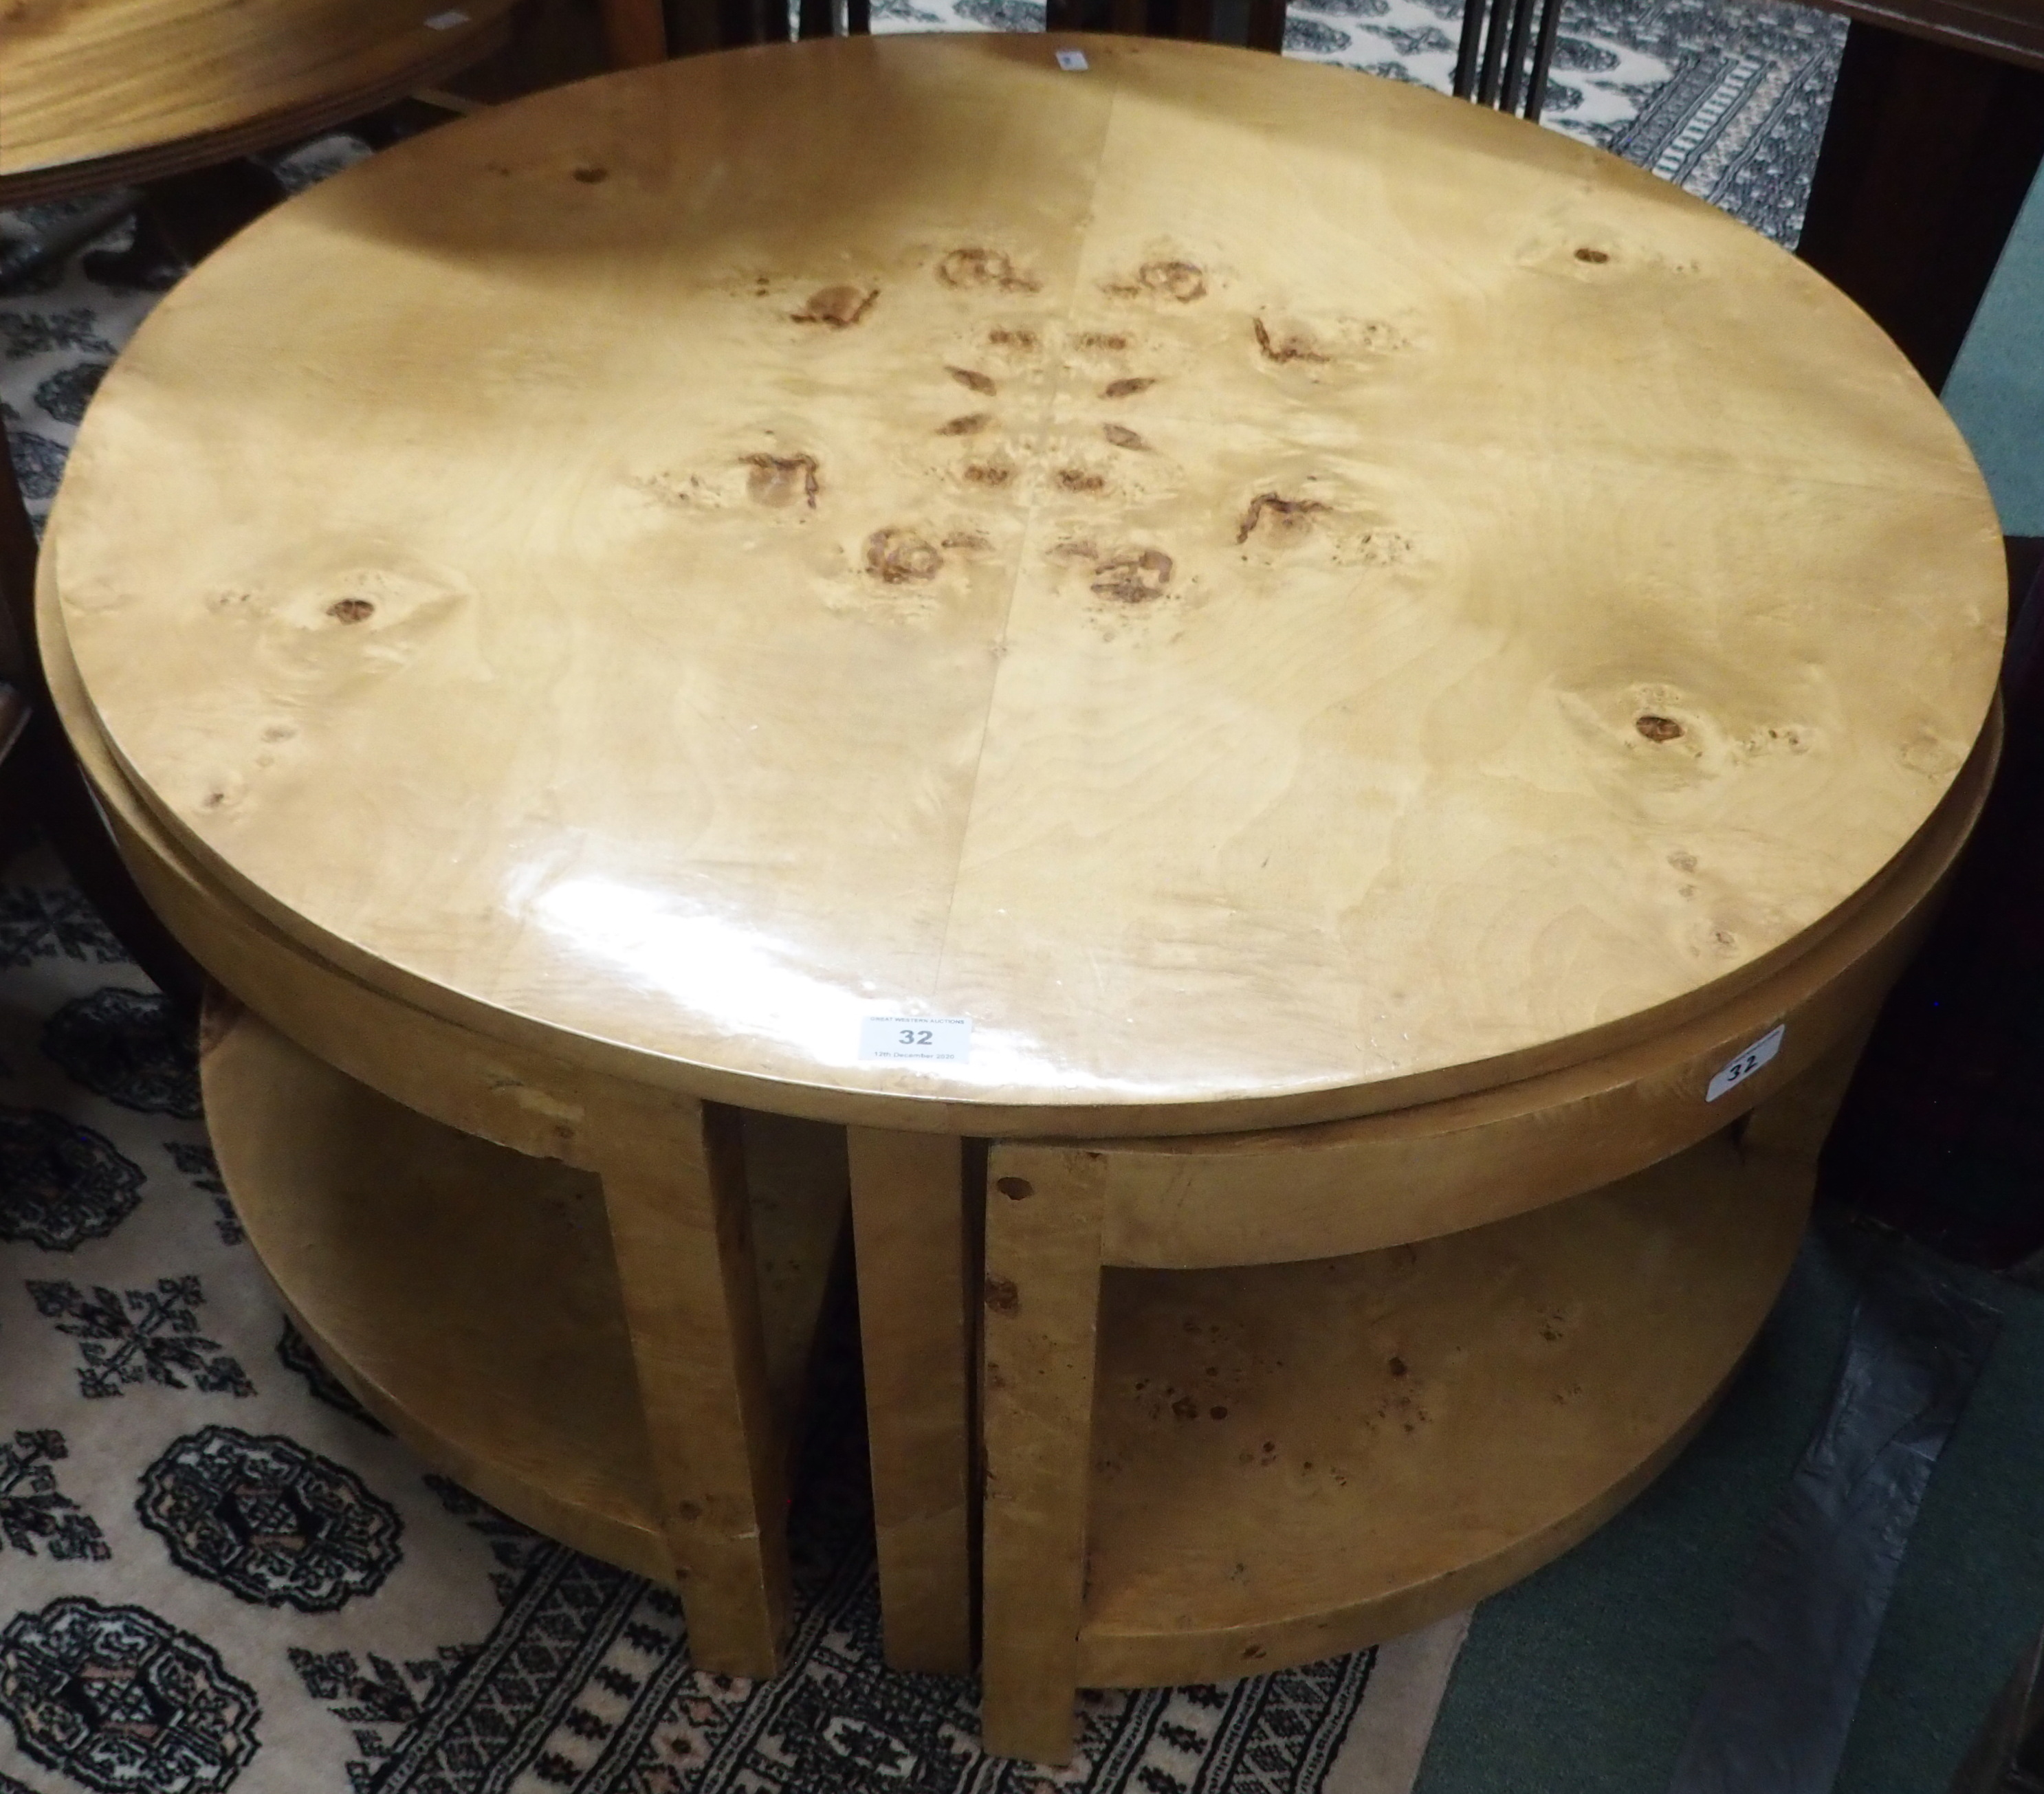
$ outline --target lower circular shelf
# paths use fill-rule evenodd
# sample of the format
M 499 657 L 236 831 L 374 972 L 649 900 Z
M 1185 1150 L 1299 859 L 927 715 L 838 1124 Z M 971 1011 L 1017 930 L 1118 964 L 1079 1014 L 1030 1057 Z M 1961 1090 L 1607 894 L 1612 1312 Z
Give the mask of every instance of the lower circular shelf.
M 370 1410 L 425 1458 L 513 1516 L 574 1546 L 672 1585 L 672 1565 L 654 1518 L 655 1499 L 634 1365 L 598 1179 L 556 1162 L 525 1156 L 431 1120 L 369 1089 L 306 1053 L 251 1012 L 217 998 L 208 1013 L 202 1067 L 206 1115 L 224 1178 L 257 1254 L 318 1355 Z M 818 1324 L 840 1255 L 847 1185 L 842 1131 L 769 1116 L 746 1116 L 746 1158 L 771 1385 L 786 1439 L 793 1440 Z
M 1764 1320 L 1793 1260 L 1815 1181 L 1808 1165 L 1717 1136 L 1646 1171 L 1574 1199 L 1459 1234 L 1339 1259 L 1199 1271 L 1108 1270 L 1102 1285 L 1080 1685 L 1131 1686 L 1215 1681 L 1343 1653 L 1424 1624 L 1512 1582 L 1587 1535 L 1657 1474 L 1700 1426 Z
M 1699 1425 L 1763 1320 L 1795 1253 L 1813 1183 L 1808 1165 L 1717 1137 L 1634 1177 L 1578 1198 L 1466 1232 L 1340 1259 L 1199 1271 L 1108 1270 L 1103 1280 L 1085 1609 L 1079 1642 L 1082 1684 L 1122 1686 L 1208 1681 L 1337 1654 L 1406 1630 L 1505 1585 L 1585 1536 L 1654 1475 Z M 256 1250 L 308 1339 L 367 1408 L 429 1461 L 527 1524 L 651 1577 L 672 1580 L 659 1533 L 632 1362 L 597 1179 L 462 1134 L 382 1097 L 303 1051 L 248 1011 L 212 1014 L 202 1066 L 208 1115 L 223 1173 Z M 806 1380 L 843 1208 L 791 1197 L 839 1174 L 836 1129 L 749 1116 L 748 1154 L 776 1399 L 791 1415 Z

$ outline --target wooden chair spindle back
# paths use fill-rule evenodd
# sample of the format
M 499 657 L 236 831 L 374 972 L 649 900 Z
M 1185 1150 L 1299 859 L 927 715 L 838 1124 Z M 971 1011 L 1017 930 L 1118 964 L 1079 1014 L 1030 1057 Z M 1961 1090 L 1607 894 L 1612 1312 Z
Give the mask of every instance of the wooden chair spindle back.
M 1562 0 L 1466 0 L 1453 90 L 1456 95 L 1537 122 L 1540 118 L 1558 37 Z M 1531 64 L 1527 67 L 1528 42 L 1531 44 Z

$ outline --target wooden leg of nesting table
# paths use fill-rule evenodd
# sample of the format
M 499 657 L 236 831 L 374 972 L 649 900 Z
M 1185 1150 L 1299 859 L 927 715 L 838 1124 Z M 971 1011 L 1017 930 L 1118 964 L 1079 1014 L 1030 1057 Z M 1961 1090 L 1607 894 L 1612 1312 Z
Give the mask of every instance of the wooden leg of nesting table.
M 1853 1026 L 1836 1043 L 1778 1092 L 1758 1104 L 1739 1121 L 1738 1138 L 1742 1153 L 1781 1156 L 1815 1170 L 1822 1147 L 1838 1112 L 1873 1028 L 1877 1016 L 1870 1015 Z
M 639 67 L 663 61 L 669 53 L 662 0 L 600 0 L 600 10 L 606 48 L 613 68 Z
M 896 1669 L 963 1676 L 973 1666 L 974 1421 L 976 1193 L 965 1189 L 965 1146 L 958 1138 L 855 1127 L 847 1130 L 863 1362 L 886 1661 Z
M 785 1462 L 774 1418 L 736 1111 L 677 1097 L 606 1116 L 601 1131 L 591 1131 L 633 1351 L 664 1531 L 677 1569 L 694 1663 L 714 1673 L 759 1677 L 777 1672 L 790 1615 Z
M 1067 1762 L 1073 1753 L 1079 1625 L 1082 1623 L 1106 1160 L 1083 1149 L 996 1145 L 990 1154 L 987 1197 L 982 1400 L 986 1472 L 983 1531 L 982 1733 L 989 1752 L 1046 1763 Z

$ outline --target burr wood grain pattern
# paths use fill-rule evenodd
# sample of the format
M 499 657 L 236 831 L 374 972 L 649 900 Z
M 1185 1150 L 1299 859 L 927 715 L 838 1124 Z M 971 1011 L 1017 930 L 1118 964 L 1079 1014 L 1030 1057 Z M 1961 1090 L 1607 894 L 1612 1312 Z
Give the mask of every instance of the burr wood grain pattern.
M 977 1500 L 972 1378 L 977 1305 L 970 1296 L 977 1256 L 978 1189 L 967 1188 L 964 1143 L 946 1136 L 856 1127 L 847 1130 L 870 1446 L 874 1466 L 874 1534 L 885 1600 L 882 1617 L 886 1660 L 895 1669 L 929 1673 L 970 1674 L 974 1661 L 972 1537 Z
M 542 94 L 416 140 L 279 209 L 168 297 L 110 377 L 82 432 L 47 559 L 91 704 L 136 789 L 210 875 L 321 958 L 474 1032 L 701 1097 L 891 1128 L 1105 1137 L 1324 1122 L 1486 1088 L 1640 1042 L 1726 1001 L 1801 951 L 1915 833 L 1950 788 L 1988 713 L 2004 608 L 1994 514 L 1956 431 L 1891 345 L 1811 271 L 1699 202 L 1554 134 L 1385 82 L 1197 44 L 1087 39 L 1088 72 L 1059 72 L 1051 40 L 832 40 L 692 59 Z M 859 1060 L 861 1016 L 907 1008 L 973 1020 L 970 1060 L 912 1067 Z
M 990 1160 L 986 1285 L 985 1735 L 989 1750 L 1055 1764 L 1070 1758 L 1076 1688 L 1220 1681 L 1347 1651 L 1426 1623 L 1515 1581 L 1593 1531 L 1666 1466 L 1701 1423 L 1766 1315 L 1794 1254 L 1815 1183 L 1815 1155 L 1863 1037 L 1862 1029 L 1756 1109 L 1746 1135 L 1727 1130 L 1629 1177 L 1505 1221 L 1377 1251 L 1289 1264 L 1185 1271 L 1102 1270 L 1102 1197 L 1116 1147 L 997 1145 Z

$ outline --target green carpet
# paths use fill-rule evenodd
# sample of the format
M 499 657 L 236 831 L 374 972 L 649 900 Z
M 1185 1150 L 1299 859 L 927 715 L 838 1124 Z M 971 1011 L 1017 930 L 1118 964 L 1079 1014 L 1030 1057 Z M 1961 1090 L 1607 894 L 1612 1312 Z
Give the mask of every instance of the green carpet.
M 1966 436 L 1993 492 L 2005 535 L 2044 537 L 2044 175 L 2034 185 L 1942 396 Z
M 1666 1786 L 1751 1549 L 1823 1409 L 1845 1342 L 1851 1301 L 1850 1279 L 1829 1248 L 1807 1250 L 1744 1372 L 1699 1440 L 1654 1487 L 1577 1550 L 1479 1608 L 1444 1702 L 1416 1794 L 1658 1794 Z M 1837 1794 L 1942 1794 L 1975 1728 L 2023 1646 L 2044 1623 L 2044 1296 L 1984 1274 L 1959 1271 L 1965 1288 L 2003 1312 L 2003 1334 L 1931 1481 L 1869 1672 Z

